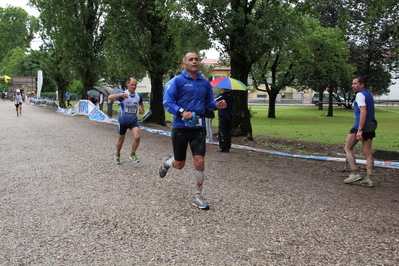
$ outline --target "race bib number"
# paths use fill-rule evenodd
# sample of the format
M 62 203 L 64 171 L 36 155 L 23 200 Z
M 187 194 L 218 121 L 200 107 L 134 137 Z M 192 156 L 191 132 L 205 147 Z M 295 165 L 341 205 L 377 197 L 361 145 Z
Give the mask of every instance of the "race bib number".
M 125 113 L 130 114 L 136 114 L 137 112 L 137 106 L 126 106 Z

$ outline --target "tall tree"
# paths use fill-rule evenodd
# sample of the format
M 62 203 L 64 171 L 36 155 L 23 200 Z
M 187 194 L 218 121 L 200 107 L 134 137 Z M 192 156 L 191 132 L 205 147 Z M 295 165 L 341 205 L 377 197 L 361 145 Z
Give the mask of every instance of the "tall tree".
M 266 9 L 259 5 L 259 12 L 255 9 L 257 2 L 256 0 L 245 1 L 239 0 L 222 0 L 218 1 L 208 0 L 196 0 L 194 1 L 187 1 L 186 5 L 188 10 L 193 18 L 193 21 L 200 21 L 201 24 L 205 25 L 211 34 L 211 38 L 218 41 L 222 47 L 222 52 L 225 52 L 228 56 L 231 68 L 231 77 L 235 78 L 247 85 L 249 74 L 252 64 L 258 60 L 259 56 L 258 50 L 265 45 L 264 39 L 259 30 L 263 25 L 257 22 L 262 18 L 262 14 Z M 233 92 L 235 97 L 234 114 L 233 124 L 236 127 L 240 125 L 244 135 L 249 139 L 252 139 L 252 128 L 250 120 L 250 113 L 248 107 L 248 92 Z
M 56 61 L 70 64 L 70 68 L 75 69 L 76 73 L 82 81 L 85 92 L 91 89 L 99 79 L 99 74 L 102 67 L 102 50 L 105 37 L 102 29 L 103 23 L 103 14 L 104 6 L 101 0 L 81 0 L 71 1 L 49 0 L 30 0 L 30 3 L 36 7 L 40 12 L 40 19 L 44 30 L 43 37 L 46 46 L 51 40 L 50 47 L 58 52 L 62 52 L 62 57 L 67 59 L 61 61 L 57 60 Z
M 276 118 L 275 107 L 277 96 L 281 90 L 288 86 L 293 86 L 295 77 L 293 70 L 294 66 L 297 62 L 297 58 L 294 57 L 294 52 L 301 48 L 295 46 L 295 40 L 302 38 L 307 34 L 306 29 L 305 17 L 294 8 L 292 6 L 281 3 L 273 6 L 268 9 L 268 19 L 270 22 L 270 28 L 265 33 L 269 38 L 268 42 L 270 46 L 263 56 L 254 64 L 251 70 L 251 75 L 253 82 L 253 86 L 259 91 L 267 92 L 269 99 L 268 118 Z M 266 85 L 264 90 L 259 87 L 262 84 Z
M 65 103 L 65 95 L 67 91 L 68 86 L 70 85 L 75 74 L 70 66 L 72 65 L 70 59 L 61 47 L 56 45 L 49 41 L 46 46 L 46 52 L 42 58 L 41 62 L 41 66 L 46 75 L 55 85 L 59 93 L 59 106 L 63 108 L 67 107 Z
M 269 35 L 273 19 L 280 19 L 273 16 L 271 11 L 276 6 L 282 6 L 291 2 L 300 2 L 302 1 L 260 0 L 187 0 L 187 7 L 194 21 L 198 21 L 202 24 L 206 26 L 211 35 L 212 40 L 216 40 L 220 45 L 219 51 L 224 52 L 230 63 L 231 69 L 231 77 L 235 78 L 246 84 L 248 83 L 248 78 L 252 65 L 258 61 L 267 51 L 270 51 L 270 37 Z M 234 118 L 233 122 L 235 126 L 241 125 L 243 135 L 252 140 L 252 128 L 250 118 L 250 113 L 248 107 L 248 92 L 238 91 L 234 92 L 235 99 Z M 302 4 L 298 6 L 302 8 Z
M 351 14 L 351 26 L 348 30 L 348 36 L 351 42 L 352 51 L 350 56 L 357 67 L 357 75 L 365 75 L 368 79 L 368 89 L 377 94 L 381 94 L 389 92 L 388 88 L 391 84 L 390 79 L 390 73 L 399 75 L 399 44 L 398 40 L 399 34 L 399 1 L 361 0 L 348 2 Z M 381 70 L 386 72 L 386 74 L 381 73 Z
M 54 87 L 56 86 L 53 81 L 49 77 L 48 72 L 48 68 L 46 68 L 45 63 L 49 60 L 47 59 L 50 55 L 46 52 L 38 50 L 31 50 L 26 56 L 19 66 L 21 76 L 36 76 L 40 69 L 43 73 L 43 78 L 44 76 L 42 87 L 42 92 L 50 92 L 54 91 Z M 51 67 L 49 70 L 52 71 Z
M 345 33 L 346 38 L 350 43 L 350 62 L 357 67 L 356 74 L 368 77 L 368 89 L 377 94 L 389 93 L 388 89 L 391 84 L 392 75 L 398 75 L 399 71 L 399 56 L 397 52 L 399 45 L 398 39 L 399 1 L 359 0 L 354 1 L 344 0 L 322 0 L 313 5 L 318 12 L 316 17 L 321 20 L 321 25 L 325 27 L 334 27 L 339 26 Z M 349 101 L 353 96 L 350 85 L 352 80 L 342 80 L 341 87 L 342 91 L 346 94 Z
M 21 47 L 24 51 L 30 47 L 30 43 L 38 29 L 38 23 L 36 18 L 32 16 L 29 16 L 27 12 L 23 8 L 19 7 L 7 6 L 9 7 L 3 8 L 0 7 L 0 61 L 1 63 L 8 52 L 17 47 Z
M 0 65 L 0 73 L 3 73 L 9 76 L 18 76 L 22 75 L 20 68 L 20 66 L 26 57 L 25 51 L 26 50 L 20 47 L 16 47 L 8 52 L 6 56 L 4 58 L 4 63 Z
M 324 28 L 317 25 L 311 34 L 297 41 L 300 48 L 297 52 L 298 59 L 298 64 L 296 64 L 294 69 L 296 80 L 300 89 L 306 89 L 311 88 L 319 92 L 320 97 L 319 106 L 319 110 L 323 110 L 322 99 L 323 92 L 328 89 L 330 93 L 329 103 L 329 107 L 327 116 L 333 116 L 332 103 L 332 92 L 337 90 L 341 80 L 343 77 L 348 78 L 353 75 L 354 70 L 353 66 L 348 63 L 349 47 L 348 43 L 344 40 L 342 31 L 338 28 Z
M 151 92 L 150 107 L 153 115 L 147 120 L 161 125 L 165 125 L 165 112 L 162 104 L 163 92 L 163 79 L 165 74 L 170 73 L 169 71 L 177 68 L 180 64 L 184 54 L 191 50 L 197 52 L 210 46 L 207 40 L 207 34 L 197 23 L 189 23 L 184 19 L 183 15 L 180 11 L 181 7 L 178 2 L 163 0 L 154 0 L 136 1 L 124 0 L 120 1 L 112 0 L 108 1 L 109 6 L 106 25 L 107 33 L 109 37 L 107 41 L 107 55 L 118 63 L 118 67 L 114 73 L 114 77 L 128 77 L 132 75 L 138 78 L 143 74 L 143 70 L 147 71 L 151 81 Z

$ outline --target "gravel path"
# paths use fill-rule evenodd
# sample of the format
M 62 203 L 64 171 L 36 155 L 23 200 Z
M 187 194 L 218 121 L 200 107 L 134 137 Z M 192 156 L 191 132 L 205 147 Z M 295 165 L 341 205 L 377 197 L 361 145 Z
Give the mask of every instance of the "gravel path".
M 0 265 L 399 265 L 399 179 L 397 170 L 388 171 L 376 169 L 376 177 L 382 178 L 374 188 L 342 184 L 346 174 L 339 171 L 344 164 L 291 158 L 234 149 L 228 154 L 217 154 L 215 145 L 209 145 L 206 158 L 206 177 L 204 191 L 211 208 L 208 212 L 197 209 L 190 204 L 194 186 L 192 159 L 188 159 L 187 166 L 182 170 L 171 169 L 165 179 L 158 178 L 157 169 L 163 157 L 171 152 L 170 137 L 142 131 L 141 143 L 137 153 L 141 160 L 140 164 L 132 164 L 128 159 L 132 136 L 128 135 L 122 153 L 122 165 L 116 165 L 111 161 L 117 136 L 115 125 L 91 121 L 85 116 L 66 116 L 56 113 L 54 108 L 35 107 L 24 104 L 22 117 L 17 117 L 12 102 L 0 101 L 1 122 L 0 141 Z

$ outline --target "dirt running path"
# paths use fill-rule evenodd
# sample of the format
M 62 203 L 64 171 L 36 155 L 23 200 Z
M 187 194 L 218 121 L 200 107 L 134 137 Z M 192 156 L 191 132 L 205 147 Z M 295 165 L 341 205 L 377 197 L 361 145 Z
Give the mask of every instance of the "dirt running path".
M 23 105 L 23 116 L 17 118 L 12 102 L 0 101 L 1 124 L 0 143 L 0 265 L 399 265 L 399 179 L 398 170 L 376 169 L 376 175 L 381 181 L 373 188 L 342 184 L 347 174 L 339 171 L 344 164 L 282 157 L 234 149 L 228 154 L 217 153 L 215 145 L 209 145 L 206 158 L 206 178 L 204 191 L 211 208 L 208 212 L 195 209 L 190 203 L 194 186 L 192 159 L 188 160 L 187 167 L 180 171 L 171 169 L 165 179 L 158 178 L 157 170 L 162 158 L 171 152 L 171 141 L 169 137 L 142 131 L 141 143 L 137 153 L 141 161 L 138 165 L 127 160 L 132 137 L 128 135 L 122 154 L 122 165 L 116 165 L 111 161 L 117 136 L 115 125 L 91 121 L 85 116 L 66 116 L 56 113 L 55 109 Z

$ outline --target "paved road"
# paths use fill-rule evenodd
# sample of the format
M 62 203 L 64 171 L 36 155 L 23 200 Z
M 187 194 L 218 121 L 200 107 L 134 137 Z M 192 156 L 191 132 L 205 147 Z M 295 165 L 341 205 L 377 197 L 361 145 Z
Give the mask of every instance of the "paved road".
M 127 158 L 130 151 L 127 144 L 122 151 L 122 165 L 115 165 L 112 160 L 116 138 L 116 125 L 90 121 L 86 116 L 71 117 L 55 113 L 55 109 L 23 105 L 23 116 L 17 118 L 12 102 L 0 101 L 1 124 L 0 143 L 0 265 L 399 265 L 399 195 L 397 171 L 376 171 L 387 182 L 379 182 L 374 189 L 353 185 L 344 185 L 342 181 L 346 174 L 338 171 L 344 164 L 282 157 L 235 149 L 230 154 L 218 154 L 215 146 L 209 145 L 206 160 L 205 194 L 212 208 L 208 211 L 197 210 L 190 203 L 194 185 L 192 159 L 182 171 L 171 170 L 165 179 L 157 178 L 157 168 L 162 158 L 172 150 L 169 137 L 143 131 L 138 155 L 141 160 L 140 164 L 132 164 Z M 129 135 L 126 143 L 131 143 L 132 139 Z

